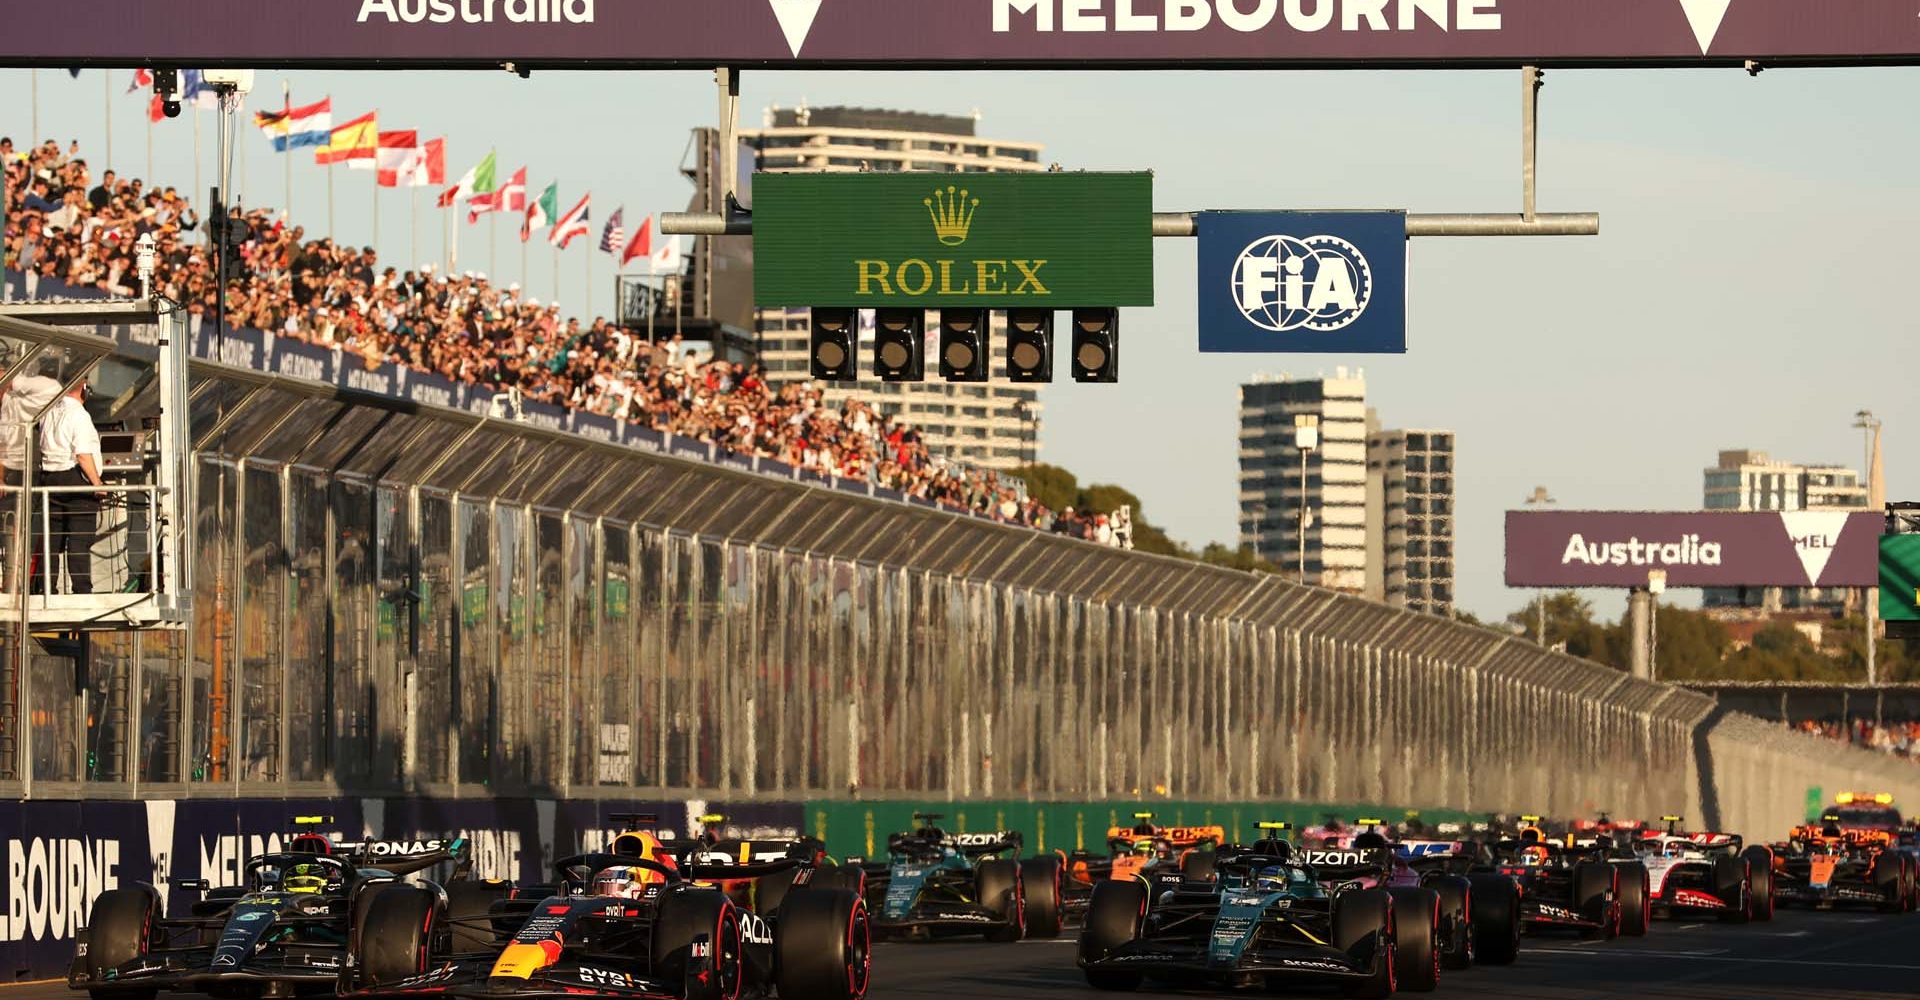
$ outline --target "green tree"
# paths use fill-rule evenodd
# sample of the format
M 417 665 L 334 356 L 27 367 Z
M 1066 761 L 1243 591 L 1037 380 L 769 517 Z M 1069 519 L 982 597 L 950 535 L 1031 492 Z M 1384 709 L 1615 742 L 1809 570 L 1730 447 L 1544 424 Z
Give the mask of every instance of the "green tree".
M 1131 506 L 1134 548 L 1138 551 L 1189 558 L 1193 556 L 1145 517 L 1144 506 L 1137 496 L 1123 487 L 1109 484 L 1092 484 L 1081 488 L 1075 475 L 1064 468 L 1044 463 L 1018 468 L 1012 474 L 1026 481 L 1029 494 L 1050 510 L 1059 513 L 1070 507 L 1084 514 L 1112 513 L 1123 506 Z
M 1256 557 L 1250 545 L 1243 545 L 1234 550 L 1221 543 L 1216 542 L 1207 544 L 1198 557 L 1206 563 L 1244 571 L 1254 571 L 1268 573 L 1282 573 L 1282 568 Z
M 1656 658 L 1658 674 L 1664 680 L 1720 679 L 1725 676 L 1725 662 L 1732 640 L 1724 625 L 1703 612 L 1674 607 L 1660 607 L 1656 613 Z M 1624 629 L 1620 636 L 1622 643 L 1628 641 Z
M 1730 679 L 1751 680 L 1795 680 L 1836 681 L 1845 679 L 1839 662 L 1823 654 L 1790 621 L 1775 621 L 1767 624 L 1757 632 L 1751 645 L 1734 653 L 1727 658 L 1720 676 Z
M 1569 654 L 1624 668 L 1625 662 L 1622 656 L 1626 649 L 1616 632 L 1616 627 L 1596 620 L 1592 603 L 1576 591 L 1562 591 L 1545 595 L 1546 619 L 1545 643 L 1550 647 L 1564 644 Z M 1541 599 L 1537 597 L 1524 608 L 1509 615 L 1505 623 L 1518 634 L 1530 639 L 1537 634 Z
M 1076 504 L 1079 492 L 1078 481 L 1072 472 L 1060 467 L 1043 463 L 1017 468 L 1012 474 L 1026 482 L 1029 495 L 1049 509 L 1057 512 Z

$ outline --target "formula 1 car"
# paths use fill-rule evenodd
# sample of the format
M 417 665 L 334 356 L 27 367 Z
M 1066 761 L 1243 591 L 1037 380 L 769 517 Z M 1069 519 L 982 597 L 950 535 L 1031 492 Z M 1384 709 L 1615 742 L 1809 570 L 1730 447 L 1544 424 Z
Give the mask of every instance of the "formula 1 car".
M 1399 988 L 1431 990 L 1438 981 L 1437 896 L 1424 889 L 1396 890 L 1354 884 L 1352 876 L 1381 877 L 1389 863 L 1386 850 L 1303 849 L 1297 852 L 1285 841 L 1267 838 L 1245 853 L 1220 853 L 1217 881 L 1187 881 L 1174 872 L 1157 873 L 1152 880 L 1107 881 L 1096 884 L 1078 949 L 1078 961 L 1090 985 L 1104 990 L 1132 990 L 1148 977 L 1183 985 L 1290 987 L 1302 985 L 1339 987 L 1352 997 L 1388 997 Z
M 1611 939 L 1624 931 L 1644 933 L 1644 921 L 1623 926 L 1623 871 L 1640 876 L 1627 881 L 1624 893 L 1645 892 L 1644 871 L 1610 863 L 1611 847 L 1547 840 L 1539 827 L 1539 817 L 1525 816 L 1519 837 L 1490 845 L 1490 860 L 1474 870 L 1506 876 L 1516 884 L 1520 893 L 1520 920 L 1530 934 L 1556 928 L 1576 929 L 1588 938 Z M 1635 913 L 1644 914 L 1644 904 L 1633 908 Z
M 932 824 L 943 818 L 938 814 L 915 813 L 918 829 L 888 836 L 888 861 L 863 864 L 866 899 L 877 912 L 873 924 L 876 935 L 924 938 L 962 934 L 983 934 L 989 941 L 1012 942 L 1027 937 L 1057 937 L 1062 925 L 1062 867 L 1059 857 L 1018 858 L 1025 839 L 1016 830 L 985 833 L 950 833 Z
M 1896 848 L 1898 834 L 1882 830 L 1843 827 L 1841 813 L 1827 812 L 1818 823 L 1793 829 L 1788 841 L 1774 846 L 1773 877 L 1779 905 L 1805 905 L 1821 909 L 1865 905 L 1890 913 L 1912 910 L 1916 894 L 1916 865 L 1912 856 Z
M 1390 849 L 1389 862 L 1381 878 L 1361 877 L 1361 885 L 1379 885 L 1392 889 L 1425 888 L 1439 895 L 1439 930 L 1442 965 L 1460 970 L 1475 963 L 1500 965 L 1511 964 L 1517 957 L 1521 931 L 1519 889 L 1510 877 L 1473 870 L 1480 859 L 1478 845 L 1458 841 L 1392 840 L 1384 820 L 1363 817 L 1354 821 L 1355 825 L 1339 832 L 1322 834 L 1321 843 L 1329 848 Z M 1261 823 L 1262 830 L 1288 830 L 1286 823 Z
M 1216 825 L 1163 827 L 1152 824 L 1152 812 L 1135 812 L 1133 827 L 1111 826 L 1106 833 L 1107 851 L 1100 853 L 1078 850 L 1064 854 L 1063 909 L 1068 915 L 1084 914 L 1094 883 L 1110 879 L 1130 880 L 1147 871 L 1172 868 L 1198 878 L 1212 878 L 1215 852 L 1227 839 L 1224 827 Z
M 245 863 L 241 886 L 210 887 L 205 880 L 177 880 L 174 887 L 203 892 L 186 917 L 163 915 L 160 890 L 148 883 L 107 890 L 96 899 L 87 928 L 80 930 L 68 979 L 71 989 L 86 989 L 97 1000 L 150 1000 L 161 989 L 207 993 L 227 997 L 288 996 L 307 993 L 331 993 L 370 905 L 385 891 L 401 889 L 400 878 L 452 861 L 458 877 L 464 876 L 469 846 L 464 840 L 370 841 L 344 848 L 315 833 L 293 836 L 287 851 L 254 856 Z M 419 891 L 441 896 L 447 891 L 430 881 Z
M 1767 846 L 1743 848 L 1740 836 L 1716 832 L 1680 832 L 1681 817 L 1665 816 L 1666 832 L 1645 833 L 1632 843 L 1640 865 L 1646 869 L 1650 890 L 1646 898 L 1650 912 L 1676 918 L 1712 916 L 1733 923 L 1772 920 L 1775 907 L 1774 855 Z
M 677 866 L 624 854 L 594 853 L 561 859 L 552 885 L 518 886 L 478 917 L 451 915 L 439 895 L 427 888 L 391 886 L 373 900 L 349 948 L 350 961 L 340 975 L 339 994 L 352 999 L 427 994 L 470 1000 L 566 996 L 644 999 L 731 1000 L 745 996 L 859 1000 L 866 992 L 870 969 L 870 927 L 863 899 L 851 890 L 809 886 L 811 870 L 799 859 L 712 865 L 696 863 Z M 777 908 L 757 913 L 734 904 L 722 890 L 698 882 L 767 878 L 799 869 Z M 478 949 L 448 951 L 447 942 L 457 927 L 478 938 Z

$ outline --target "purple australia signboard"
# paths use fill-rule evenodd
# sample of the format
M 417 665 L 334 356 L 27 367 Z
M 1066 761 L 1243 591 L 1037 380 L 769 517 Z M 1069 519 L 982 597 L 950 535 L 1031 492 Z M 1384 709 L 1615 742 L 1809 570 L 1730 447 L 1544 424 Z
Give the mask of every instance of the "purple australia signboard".
M 1808 586 L 1871 587 L 1878 583 L 1878 540 L 1885 524 L 1882 515 L 1866 511 L 1804 511 L 1777 513 L 1715 512 L 1662 513 L 1656 512 L 1509 511 L 1506 520 L 1506 583 L 1514 587 L 1647 587 L 1651 571 L 1664 571 L 1670 587 Z
M 57 5 L 0 0 L 0 65 L 350 66 L 591 67 L 743 66 L 1060 67 L 1298 66 L 1737 65 L 1748 58 L 1774 64 L 1899 63 L 1920 60 L 1920 19 L 1911 0 L 139 0 L 65 0 Z

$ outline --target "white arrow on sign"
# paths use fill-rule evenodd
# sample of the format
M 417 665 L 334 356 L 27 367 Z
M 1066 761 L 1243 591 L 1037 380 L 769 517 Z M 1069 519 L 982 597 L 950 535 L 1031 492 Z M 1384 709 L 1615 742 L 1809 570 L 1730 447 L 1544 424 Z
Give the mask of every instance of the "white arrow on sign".
M 1699 43 L 1703 55 L 1707 54 L 1730 6 L 1731 0 L 1679 0 Z
M 821 6 L 823 0 L 768 0 L 779 22 L 794 57 L 798 57 L 804 45 Z
M 1782 524 L 1805 570 L 1808 586 L 1817 586 L 1820 578 L 1831 558 L 1835 547 L 1851 516 L 1850 512 L 1844 511 L 1804 511 L 1784 512 L 1780 514 Z

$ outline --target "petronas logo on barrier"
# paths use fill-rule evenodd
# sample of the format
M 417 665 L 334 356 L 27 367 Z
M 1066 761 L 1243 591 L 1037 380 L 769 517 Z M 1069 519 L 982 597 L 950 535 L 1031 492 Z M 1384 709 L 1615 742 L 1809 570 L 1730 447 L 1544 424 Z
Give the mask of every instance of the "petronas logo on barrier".
M 979 198 L 971 198 L 968 190 L 949 185 L 944 190 L 936 189 L 933 196 L 922 200 L 933 221 L 936 236 L 942 245 L 957 246 L 966 244 L 975 215 L 981 203 Z

